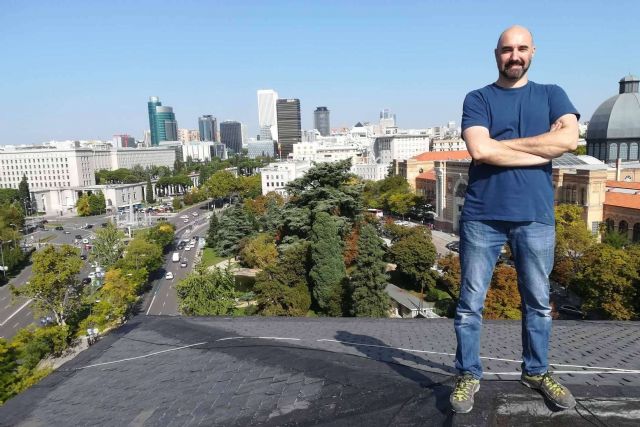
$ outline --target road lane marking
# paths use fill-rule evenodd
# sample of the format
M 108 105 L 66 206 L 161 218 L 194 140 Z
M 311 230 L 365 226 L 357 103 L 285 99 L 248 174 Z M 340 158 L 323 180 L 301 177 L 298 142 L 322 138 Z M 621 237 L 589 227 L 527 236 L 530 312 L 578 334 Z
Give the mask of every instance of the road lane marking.
M 155 292 L 151 302 L 149 305 L 148 309 L 146 313 L 146 315 L 149 315 L 149 313 L 157 294 L 157 292 Z
M 29 299 L 19 308 L 4 321 L 1 324 L 0 322 L 0 327 L 3 326 L 11 319 L 34 300 L 30 299 Z
M 12 326 L 15 330 L 15 328 L 19 327 L 20 323 L 18 322 L 17 322 Z

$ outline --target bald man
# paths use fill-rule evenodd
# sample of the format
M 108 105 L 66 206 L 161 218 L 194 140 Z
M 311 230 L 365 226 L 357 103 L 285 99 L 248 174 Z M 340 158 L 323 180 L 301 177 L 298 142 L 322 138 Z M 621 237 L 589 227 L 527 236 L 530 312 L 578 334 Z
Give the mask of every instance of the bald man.
M 522 369 L 521 382 L 528 387 L 539 390 L 556 406 L 565 409 L 575 407 L 575 400 L 567 388 L 558 383 L 549 373 L 547 356 L 551 325 L 548 277 L 552 269 L 555 243 L 554 197 L 551 160 L 577 147 L 579 114 L 562 89 L 555 85 L 538 84 L 528 80 L 528 71 L 536 51 L 531 33 L 525 27 L 513 26 L 500 35 L 495 52 L 498 75 L 496 82 L 467 94 L 463 107 L 462 125 L 463 137 L 473 160 L 469 169 L 469 180 L 460 222 L 461 289 L 454 322 L 457 341 L 455 364 L 459 373 L 450 401 L 454 412 L 463 413 L 472 411 L 475 393 L 479 390 L 482 368 L 479 351 L 484 301 L 501 248 L 508 242 L 515 261 L 522 309 Z

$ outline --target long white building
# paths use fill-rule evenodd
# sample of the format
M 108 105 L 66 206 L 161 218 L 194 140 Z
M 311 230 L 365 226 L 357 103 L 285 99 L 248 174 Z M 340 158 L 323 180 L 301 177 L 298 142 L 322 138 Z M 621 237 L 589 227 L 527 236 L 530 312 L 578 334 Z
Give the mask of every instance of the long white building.
M 273 163 L 261 169 L 262 192 L 263 196 L 270 192 L 275 192 L 284 196 L 287 195 L 285 188 L 289 182 L 301 177 L 311 168 L 311 162 L 305 162 L 286 161 Z
M 143 148 L 111 148 L 105 145 L 92 145 L 88 147 L 81 147 L 79 141 L 66 141 L 58 143 L 50 143 L 40 146 L 25 147 L 5 146 L 0 149 L 0 188 L 12 188 L 17 189 L 22 177 L 26 176 L 31 191 L 76 187 L 82 187 L 95 185 L 95 172 L 102 169 L 113 170 L 120 168 L 132 168 L 137 165 L 144 167 L 155 166 L 162 166 L 173 167 L 177 152 L 173 149 L 159 147 Z

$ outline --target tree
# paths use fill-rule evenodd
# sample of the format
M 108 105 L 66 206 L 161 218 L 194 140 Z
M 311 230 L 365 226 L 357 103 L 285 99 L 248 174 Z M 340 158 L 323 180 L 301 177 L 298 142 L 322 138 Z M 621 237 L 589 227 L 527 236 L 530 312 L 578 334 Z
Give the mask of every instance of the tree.
M 631 258 L 629 253 L 622 249 L 617 249 L 605 244 L 599 244 L 592 247 L 586 252 L 580 261 L 579 271 L 576 275 L 571 287 L 582 297 L 582 308 L 606 319 L 621 320 L 627 320 L 635 318 L 638 314 L 635 310 L 636 303 L 637 283 L 639 279 L 637 267 L 638 261 Z M 640 251 L 635 251 L 631 254 L 636 254 Z
M 31 207 L 31 195 L 26 175 L 23 175 L 22 179 L 19 184 L 18 190 L 20 203 L 23 207 L 25 211 L 25 215 L 30 215 L 33 213 Z
M 242 198 L 247 198 L 252 199 L 261 195 L 262 191 L 262 186 L 261 177 L 260 173 L 255 175 L 247 176 L 241 176 L 237 178 L 237 185 L 239 193 Z
M 387 317 L 390 306 L 390 300 L 385 290 L 388 279 L 386 272 L 386 263 L 382 260 L 386 250 L 384 243 L 379 237 L 374 227 L 369 224 L 364 224 L 361 229 L 358 241 L 358 255 L 356 259 L 355 268 L 351 276 L 353 314 L 357 317 Z
M 389 195 L 387 199 L 387 205 L 390 211 L 404 217 L 416 203 L 416 196 L 411 193 L 395 193 Z
M 90 261 L 96 261 L 106 270 L 110 268 L 119 260 L 122 255 L 124 248 L 124 233 L 116 228 L 116 227 L 112 222 L 108 222 L 106 227 L 98 229 L 95 233 L 96 237 L 93 243 L 93 247 L 90 256 Z
M 389 250 L 389 255 L 391 262 L 397 264 L 396 270 L 408 278 L 424 293 L 425 289 L 431 291 L 434 289 L 435 281 L 434 275 L 431 269 L 436 259 L 436 249 L 431 239 L 429 230 L 424 227 L 416 227 L 411 229 L 412 233 L 394 243 Z
M 76 207 L 78 215 L 83 217 L 91 215 L 91 209 L 89 197 L 87 194 L 83 194 L 77 201 L 76 203 Z
M 582 218 L 582 210 L 581 206 L 564 204 L 560 205 L 555 208 L 556 225 L 556 235 L 555 258 L 554 266 L 551 277 L 562 286 L 568 286 L 578 271 L 578 262 L 583 253 L 589 249 L 596 241 L 588 229 L 586 224 Z
M 456 300 L 459 299 L 461 279 L 461 269 L 459 257 L 451 253 L 450 253 L 438 260 L 438 266 L 444 272 L 440 280 L 440 281 L 451 297 Z
M 483 313 L 483 317 L 487 319 L 521 319 L 521 299 L 518 289 L 516 269 L 503 264 L 498 264 L 495 269 L 492 278 L 490 288 L 487 293 Z
M 182 203 L 179 197 L 174 197 L 172 201 L 172 206 L 175 211 L 180 210 L 182 207 Z
M 106 204 L 104 194 L 100 191 L 92 194 L 89 197 L 90 215 L 98 215 L 106 211 Z
M 229 171 L 222 170 L 214 173 L 204 185 L 204 186 L 209 197 L 216 199 L 229 197 L 238 190 L 237 178 Z
M 266 233 L 262 233 L 250 238 L 249 238 L 240 251 L 239 257 L 243 264 L 250 268 L 257 268 L 262 269 L 275 262 L 278 256 L 278 252 L 272 235 Z
M 311 304 L 311 296 L 309 290 L 307 273 L 308 255 L 310 244 L 302 240 L 281 253 L 276 262 L 267 265 L 264 270 L 257 274 L 254 288 L 259 313 L 270 316 L 305 316 Z
M 236 294 L 234 277 L 229 271 L 214 268 L 209 271 L 198 269 L 190 274 L 176 286 L 176 290 L 178 294 L 180 310 L 183 315 L 196 316 L 228 315 L 232 313 L 235 303 Z
M 620 249 L 624 248 L 630 244 L 629 240 L 626 235 L 615 230 L 611 230 L 606 232 L 602 238 L 602 243 L 612 247 L 613 248 Z
M 340 316 L 343 312 L 343 287 L 346 277 L 346 271 L 342 256 L 343 244 L 338 234 L 339 230 L 337 220 L 325 212 L 320 211 L 316 216 L 311 233 L 311 267 L 309 274 L 312 284 L 312 294 L 320 311 L 330 316 Z
M 144 236 L 143 236 L 132 239 L 126 248 L 126 256 L 117 264 L 128 270 L 137 270 L 143 268 L 150 272 L 154 271 L 161 267 L 163 263 L 162 249 L 159 244 L 150 241 Z
M 219 255 L 226 256 L 235 255 L 238 251 L 240 242 L 243 238 L 248 237 L 255 231 L 254 225 L 244 210 L 240 206 L 234 205 L 223 213 L 215 238 L 216 245 L 215 249 Z
M 148 204 L 152 204 L 156 201 L 154 200 L 153 187 L 151 181 L 151 177 L 147 175 L 146 191 L 145 189 L 146 195 L 146 201 Z
M 175 236 L 175 226 L 168 222 L 164 221 L 164 222 L 157 224 L 148 231 L 147 237 L 149 241 L 156 244 L 163 250 L 169 246 L 172 243 Z
M 82 321 L 79 329 L 83 331 L 90 327 L 97 327 L 102 330 L 109 325 L 119 325 L 126 319 L 133 309 L 136 299 L 136 294 L 139 289 L 132 277 L 127 276 L 121 269 L 112 269 L 106 272 L 104 280 L 104 284 L 97 293 L 93 295 L 90 303 L 92 304 L 91 315 Z
M 213 212 L 209 221 L 209 227 L 207 233 L 207 238 L 206 243 L 207 247 L 214 248 L 216 245 L 216 234 L 218 230 L 219 226 L 219 222 L 217 214 Z
M 33 299 L 35 311 L 39 314 L 46 314 L 53 313 L 56 324 L 65 325 L 67 319 L 71 316 L 80 308 L 82 296 L 83 286 L 77 278 L 83 262 L 79 257 L 79 251 L 69 245 L 62 245 L 59 249 L 49 244 L 44 249 L 34 253 L 32 275 L 28 283 L 20 288 L 11 287 L 12 293 L 16 296 L 23 296 Z
M 184 168 L 184 164 L 181 158 L 177 157 L 176 158 L 174 162 L 174 173 L 180 173 Z

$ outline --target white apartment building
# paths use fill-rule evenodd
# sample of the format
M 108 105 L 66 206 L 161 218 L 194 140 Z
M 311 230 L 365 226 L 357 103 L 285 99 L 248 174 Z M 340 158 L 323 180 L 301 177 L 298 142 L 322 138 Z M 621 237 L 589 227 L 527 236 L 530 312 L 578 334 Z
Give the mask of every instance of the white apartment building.
M 435 139 L 431 141 L 431 151 L 435 152 L 442 151 L 460 151 L 467 150 L 465 141 L 460 138 L 456 138 L 452 139 L 447 139 L 437 140 Z
M 293 161 L 299 161 L 322 162 L 334 162 L 348 159 L 352 159 L 352 164 L 358 163 L 361 156 L 364 150 L 353 144 L 341 144 L 317 142 L 306 142 L 298 143 L 293 145 Z
M 257 91 L 258 113 L 258 124 L 261 134 L 261 138 L 277 140 L 278 139 L 276 102 L 278 99 L 278 94 L 275 90 L 268 89 Z
M 176 151 L 166 147 L 146 147 L 142 148 L 101 149 L 92 150 L 93 158 L 94 170 L 115 170 L 121 168 L 125 168 L 130 169 L 137 165 L 145 168 L 153 166 L 164 166 L 173 168 L 176 157 Z
M 377 162 L 381 164 L 390 165 L 393 160 L 401 161 L 421 153 L 429 151 L 430 138 L 425 135 L 410 135 L 396 134 L 398 135 L 380 136 L 376 137 L 373 144 L 373 151 Z
M 311 168 L 311 162 L 306 162 L 284 161 L 269 164 L 269 165 L 261 169 L 262 191 L 263 196 L 274 191 L 281 195 L 286 196 L 287 194 L 285 188 L 289 182 L 301 177 Z
M 384 164 L 373 163 L 371 164 L 353 164 L 350 171 L 362 179 L 367 180 L 377 181 L 382 180 L 387 177 L 389 166 Z
M 178 134 L 178 140 L 184 143 L 184 142 L 195 141 L 199 141 L 200 139 L 200 134 L 199 130 L 195 130 L 189 129 L 181 128 L 177 130 Z

